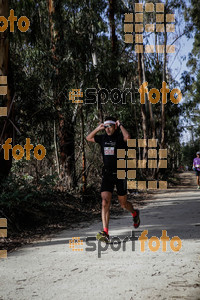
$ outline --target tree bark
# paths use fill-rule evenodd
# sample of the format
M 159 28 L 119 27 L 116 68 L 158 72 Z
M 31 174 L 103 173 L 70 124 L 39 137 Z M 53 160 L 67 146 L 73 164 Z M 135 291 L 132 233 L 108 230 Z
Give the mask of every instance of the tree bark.
M 52 47 L 52 57 L 54 64 L 55 73 L 56 81 L 55 79 L 56 84 L 53 84 L 54 93 L 55 105 L 58 111 L 58 132 L 59 142 L 60 158 L 61 166 L 60 179 L 62 180 L 63 188 L 64 186 L 68 189 L 73 188 L 75 184 L 75 150 L 74 133 L 75 135 L 74 128 L 74 121 L 72 120 L 72 116 L 69 115 L 68 119 L 66 119 L 62 110 L 64 98 L 63 98 L 61 93 L 59 93 L 60 88 L 59 84 L 59 80 L 60 72 L 58 64 L 59 63 L 58 58 L 56 54 L 57 49 L 56 48 L 56 43 L 60 37 L 64 33 L 60 32 L 56 32 L 55 27 L 55 23 L 53 19 L 53 15 L 55 14 L 55 0 L 47 0 L 49 17 L 50 31 Z
M 146 117 L 146 113 L 145 104 L 143 104 L 139 105 L 141 106 L 142 125 L 143 135 L 143 139 L 147 140 L 147 134 Z M 139 83 L 139 87 L 141 86 L 143 82 L 142 79 L 142 65 L 141 60 L 142 58 L 141 53 L 138 53 L 138 67 Z M 143 155 L 143 159 L 147 158 L 146 157 L 147 151 L 147 147 L 144 147 Z
M 117 53 L 117 41 L 115 25 L 115 20 L 114 18 L 115 14 L 116 0 L 109 0 L 109 15 L 110 31 L 110 36 L 112 48 L 112 53 L 115 54 Z
M 55 119 L 54 122 L 54 146 L 55 150 L 56 162 L 56 166 L 58 175 L 60 175 L 60 169 L 58 155 L 57 145 L 56 132 L 56 128 Z
M 141 108 L 142 124 L 143 136 L 143 140 L 144 138 L 147 142 L 147 129 L 146 112 L 146 107 L 145 109 L 146 104 L 141 104 L 140 106 Z M 142 54 L 140 53 L 138 53 L 138 74 L 139 88 L 143 83 L 143 79 L 144 81 L 142 70 Z M 147 147 L 144 147 L 143 150 L 143 159 L 147 159 Z M 136 0 L 135 3 L 140 3 L 140 1 L 138 0 Z
M 86 164 L 85 147 L 85 139 L 84 124 L 84 120 L 83 109 L 81 105 L 80 115 L 81 113 L 81 133 L 82 149 L 82 192 L 84 195 L 86 188 Z
M 166 50 L 167 40 L 166 23 L 166 11 L 168 3 L 168 0 L 166 0 L 165 6 L 164 21 L 164 53 L 163 70 L 163 81 L 167 82 L 166 81 L 166 61 L 167 57 Z M 161 148 L 164 149 L 165 147 L 165 104 L 162 103 L 161 121 Z
M 7 111 L 8 113 L 10 108 L 11 102 L 11 91 L 9 87 L 9 79 L 8 75 L 9 65 L 9 44 L 8 29 L 5 31 L 0 33 L 0 76 L 7 76 L 8 79 L 7 94 L 6 96 L 0 96 L 1 97 L 3 97 L 3 106 L 7 107 Z M 2 176 L 6 176 L 9 174 L 12 164 L 12 157 L 10 152 L 9 159 L 10 160 L 4 160 L 4 155 L 3 150 L 4 149 L 0 148 L 0 175 Z M 2 146 L 6 140 L 13 137 L 13 128 L 10 122 L 7 121 L 6 124 L 5 129 L 4 127 L 4 123 L 0 128 L 0 134 L 1 138 L 0 143 Z M 0 0 L 0 15 L 6 17 L 6 19 L 8 18 L 9 14 L 9 1 L 7 0 Z M 10 118 L 13 117 L 13 106 L 10 114 Z M 3 135 L 1 134 L 3 129 L 3 127 L 4 129 Z M 3 118 L 5 117 L 0 117 Z
M 155 122 L 153 112 L 152 104 L 149 100 L 148 102 L 148 93 L 149 92 L 145 93 L 145 99 L 146 97 L 145 103 L 147 102 L 149 104 L 149 108 L 150 120 L 152 133 L 151 138 L 154 139 L 156 138 L 155 126 Z M 142 66 L 143 78 L 143 82 L 146 82 L 145 68 L 144 59 L 144 54 L 142 54 Z
M 91 27 L 90 42 L 90 43 L 92 55 L 92 61 L 93 67 L 95 71 L 95 74 L 96 88 L 99 89 L 101 88 L 98 80 L 98 76 L 97 61 L 96 44 L 96 38 L 94 29 L 94 25 L 92 23 Z M 103 121 L 103 110 L 101 100 L 97 103 L 98 112 L 100 123 L 104 122 Z

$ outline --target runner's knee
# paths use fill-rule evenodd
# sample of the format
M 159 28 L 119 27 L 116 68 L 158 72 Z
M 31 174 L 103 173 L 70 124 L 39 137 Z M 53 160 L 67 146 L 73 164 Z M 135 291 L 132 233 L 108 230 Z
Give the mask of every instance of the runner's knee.
M 109 199 L 105 197 L 103 198 L 102 199 L 102 208 L 106 208 L 110 206 L 110 199 Z

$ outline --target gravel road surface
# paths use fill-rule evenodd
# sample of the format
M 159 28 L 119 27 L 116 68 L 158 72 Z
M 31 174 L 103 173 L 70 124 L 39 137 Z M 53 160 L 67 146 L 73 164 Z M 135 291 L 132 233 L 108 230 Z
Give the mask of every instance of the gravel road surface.
M 89 224 L 81 223 L 76 228 L 63 231 L 45 240 L 41 240 L 25 246 L 9 254 L 7 259 L 0 259 L 0 300 L 20 300 L 39 299 L 43 300 L 88 299 L 123 299 L 127 300 L 152 299 L 200 299 L 200 190 L 196 190 L 196 179 L 193 172 L 182 173 L 183 185 L 164 191 L 157 191 L 152 194 L 151 200 L 147 200 L 141 210 L 141 225 L 136 231 L 132 226 L 132 218 L 130 213 L 125 212 L 119 217 L 110 218 L 110 237 L 118 237 L 108 246 L 94 240 L 95 235 L 101 228 L 101 222 L 97 221 Z M 166 243 L 166 251 L 162 251 L 163 241 L 161 241 L 162 231 L 165 229 L 170 240 L 174 237 L 180 237 Z M 84 249 L 74 251 L 71 243 L 73 236 L 83 241 L 83 245 L 74 244 L 74 249 Z M 138 240 L 144 230 L 148 231 L 147 236 L 148 240 Z M 152 236 L 157 237 L 156 242 L 152 242 Z M 142 243 L 144 244 L 144 251 L 140 251 Z M 128 236 L 126 244 L 121 242 Z M 157 247 L 158 251 L 151 251 Z M 135 239 L 130 239 L 131 234 Z

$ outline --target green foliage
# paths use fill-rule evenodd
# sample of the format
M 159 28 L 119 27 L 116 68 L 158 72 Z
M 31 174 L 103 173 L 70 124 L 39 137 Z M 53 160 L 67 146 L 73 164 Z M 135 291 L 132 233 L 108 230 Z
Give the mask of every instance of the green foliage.
M 0 206 L 6 207 L 12 209 L 19 206 L 23 207 L 25 206 L 30 208 L 37 206 L 41 207 L 42 206 L 47 206 L 51 203 L 49 201 L 53 193 L 53 189 L 56 184 L 56 176 L 51 176 L 47 175 L 40 179 L 38 184 L 36 185 L 31 182 L 33 178 L 28 175 L 21 176 L 12 174 L 11 173 L 8 177 L 1 182 Z
M 192 53 L 189 54 L 189 59 L 187 64 L 191 71 L 189 72 L 184 72 L 182 75 L 182 80 L 183 90 L 185 93 L 185 98 L 186 100 L 184 104 L 184 108 L 185 116 L 189 121 L 189 125 L 191 125 L 190 129 L 193 137 L 192 143 L 198 142 L 199 138 L 200 126 L 200 113 L 199 115 L 200 107 L 199 103 L 200 95 L 200 65 L 199 61 L 200 45 L 200 26 L 199 17 L 200 9 L 198 0 L 191 0 L 191 4 L 187 11 L 186 18 L 187 23 L 192 22 L 193 26 L 192 30 L 194 34 L 194 40 Z
M 192 169 L 193 161 L 193 160 L 196 156 L 196 152 L 200 150 L 200 145 L 199 141 L 195 141 L 194 143 L 188 143 L 182 146 L 181 155 L 182 153 L 182 164 L 185 166 L 189 166 L 189 169 Z
M 54 0 L 55 12 L 50 21 L 47 0 L 40 0 L 16 1 L 10 0 L 10 7 L 14 9 L 17 16 L 25 15 L 30 19 L 31 25 L 29 31 L 24 34 L 17 30 L 14 34 L 10 34 L 10 61 L 9 82 L 12 93 L 16 95 L 15 108 L 15 123 L 22 135 L 16 135 L 15 143 L 24 144 L 27 137 L 31 138 L 31 143 L 35 145 L 41 143 L 46 147 L 47 153 L 44 162 L 37 162 L 33 159 L 29 162 L 23 160 L 14 165 L 13 171 L 17 177 L 16 190 L 12 188 L 10 196 L 13 201 L 15 197 L 21 202 L 24 196 L 27 203 L 32 199 L 37 199 L 42 193 L 47 195 L 51 189 L 47 183 L 51 181 L 46 177 L 57 172 L 55 146 L 63 137 L 68 136 L 63 147 L 66 149 L 71 146 L 70 142 L 75 138 L 75 164 L 79 187 L 81 179 L 82 165 L 81 149 L 83 141 L 80 107 L 70 102 L 68 96 L 70 89 L 82 88 L 83 92 L 89 87 L 113 89 L 118 88 L 122 91 L 126 88 L 131 88 L 131 83 L 137 90 L 138 86 L 138 58 L 134 51 L 134 45 L 125 44 L 123 28 L 124 12 L 133 11 L 133 2 L 127 1 L 116 1 L 115 14 L 115 23 L 117 42 L 117 50 L 113 54 L 110 34 L 111 30 L 109 22 L 109 2 L 104 0 L 84 1 Z M 135 104 L 128 101 L 126 105 L 114 105 L 110 102 L 102 107 L 103 117 L 113 114 L 121 120 L 133 138 L 142 138 L 143 136 L 140 100 L 139 93 L 135 93 Z M 181 128 L 179 124 L 179 117 L 183 109 L 180 105 L 174 105 L 169 100 L 165 107 L 166 113 L 166 141 L 173 151 L 178 151 Z M 160 55 L 158 60 L 156 55 L 145 55 L 144 59 L 146 78 L 149 84 L 149 89 L 154 88 L 160 89 L 162 85 L 163 62 Z M 82 105 L 84 123 L 84 135 L 88 134 L 100 121 L 100 111 L 98 105 Z M 98 175 L 101 164 L 99 154 L 93 146 L 86 146 L 86 168 L 88 165 L 87 175 L 93 174 Z M 161 107 L 160 103 L 152 106 L 156 128 L 156 137 L 161 140 Z M 194 89 L 192 75 L 183 73 L 184 86 L 191 94 L 195 91 L 200 89 L 197 82 Z M 185 2 L 175 1 L 168 1 L 168 13 L 175 11 L 182 12 Z M 147 104 L 147 119 L 148 137 L 152 138 L 149 109 Z M 191 12 L 196 27 L 198 25 L 198 18 L 194 16 L 197 3 L 192 1 L 194 8 Z M 168 69 L 169 82 L 170 86 L 177 84 L 173 81 L 172 71 Z M 50 33 L 52 24 L 55 31 L 55 40 L 53 41 Z M 98 61 L 95 67 L 92 57 L 94 53 Z M 57 135 L 62 122 L 65 123 L 64 129 Z M 59 114 L 63 114 L 63 121 L 59 119 Z M 59 162 L 62 158 L 58 153 Z M 153 0 L 154 3 L 161 2 Z M 127 7 L 123 4 L 127 2 Z

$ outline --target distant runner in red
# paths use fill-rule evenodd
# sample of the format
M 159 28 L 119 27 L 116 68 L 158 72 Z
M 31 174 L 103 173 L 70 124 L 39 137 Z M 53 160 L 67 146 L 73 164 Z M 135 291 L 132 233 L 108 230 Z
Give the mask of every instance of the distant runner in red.
M 194 157 L 193 164 L 193 170 L 195 170 L 197 178 L 197 189 L 200 189 L 200 152 L 198 152 L 196 153 L 197 157 L 195 159 Z
M 126 149 L 127 145 L 127 140 L 130 139 L 130 135 L 120 122 L 120 121 L 112 117 L 107 117 L 104 122 L 101 124 L 86 137 L 87 141 L 99 143 L 101 147 L 101 153 L 102 151 L 104 165 L 102 173 L 101 195 L 102 199 L 102 216 L 103 230 L 97 234 L 97 239 L 105 242 L 109 242 L 109 238 L 108 231 L 110 212 L 110 208 L 113 190 L 115 185 L 117 189 L 118 199 L 122 207 L 130 211 L 133 217 L 134 227 L 138 228 L 140 224 L 139 211 L 138 209 L 134 209 L 131 203 L 127 199 L 127 180 L 117 179 L 117 149 Z M 98 132 L 104 130 L 107 132 L 101 135 L 97 135 Z M 122 131 L 120 133 L 119 127 Z

